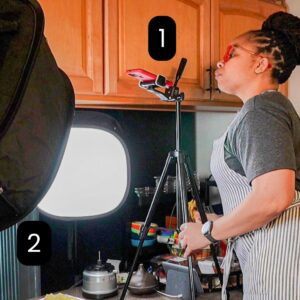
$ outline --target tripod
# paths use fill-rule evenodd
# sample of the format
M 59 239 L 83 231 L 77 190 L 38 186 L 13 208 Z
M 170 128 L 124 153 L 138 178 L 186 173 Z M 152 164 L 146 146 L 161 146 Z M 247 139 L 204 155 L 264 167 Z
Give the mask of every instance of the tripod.
M 189 161 L 188 157 L 181 148 L 181 103 L 184 99 L 184 93 L 179 93 L 179 89 L 177 88 L 177 84 L 184 70 L 187 60 L 182 58 L 177 72 L 175 82 L 173 86 L 166 89 L 165 93 L 160 92 L 156 87 L 165 87 L 166 80 L 160 75 L 157 76 L 156 80 L 152 81 L 147 80 L 146 82 L 140 81 L 139 86 L 146 89 L 148 91 L 157 95 L 161 100 L 170 102 L 171 101 L 176 103 L 176 150 L 169 152 L 159 181 L 155 192 L 143 226 L 140 233 L 140 239 L 132 265 L 120 299 L 123 300 L 125 296 L 135 267 L 145 239 L 151 224 L 151 221 L 158 205 L 166 179 L 168 170 L 172 162 L 176 161 L 176 195 L 177 217 L 177 225 L 179 229 L 180 224 L 188 222 L 187 190 L 186 185 L 186 179 L 188 178 L 191 184 L 192 195 L 195 199 L 197 208 L 200 214 L 201 220 L 203 224 L 207 221 L 207 217 L 205 213 L 204 207 L 200 200 L 199 194 Z M 188 256 L 188 268 L 191 300 L 195 300 L 195 292 L 192 261 L 192 257 Z M 220 267 L 217 259 L 215 246 L 211 244 L 210 247 L 211 251 L 221 284 L 223 283 Z

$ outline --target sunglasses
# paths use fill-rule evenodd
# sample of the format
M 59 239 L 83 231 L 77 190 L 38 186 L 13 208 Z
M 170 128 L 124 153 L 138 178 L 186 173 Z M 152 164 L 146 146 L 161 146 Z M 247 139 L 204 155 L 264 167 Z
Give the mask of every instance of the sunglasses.
M 267 58 L 264 56 L 260 55 L 260 54 L 243 47 L 239 45 L 238 46 L 230 45 L 227 48 L 223 58 L 223 62 L 226 63 L 232 58 L 232 55 L 236 47 L 252 55 L 254 55 L 258 56 L 262 58 Z M 270 63 L 268 63 L 268 68 L 272 68 L 272 64 Z

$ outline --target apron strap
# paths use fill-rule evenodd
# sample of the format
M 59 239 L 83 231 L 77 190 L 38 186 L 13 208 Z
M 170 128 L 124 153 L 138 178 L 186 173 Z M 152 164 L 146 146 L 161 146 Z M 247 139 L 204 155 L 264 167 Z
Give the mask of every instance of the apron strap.
M 226 288 L 227 286 L 230 273 L 232 260 L 233 254 L 234 244 L 237 238 L 229 238 L 228 241 L 227 245 L 226 254 L 223 261 L 221 266 L 223 269 L 223 280 L 222 291 L 221 296 L 222 294 L 222 300 L 227 300 L 227 295 Z

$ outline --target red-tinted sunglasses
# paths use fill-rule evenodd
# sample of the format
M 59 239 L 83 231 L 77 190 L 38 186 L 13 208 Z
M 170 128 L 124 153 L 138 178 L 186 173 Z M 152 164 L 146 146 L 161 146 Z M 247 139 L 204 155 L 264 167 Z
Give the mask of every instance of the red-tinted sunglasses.
M 224 63 L 227 63 L 231 57 L 232 53 L 234 49 L 235 48 L 231 45 L 229 45 L 226 50 L 225 55 L 224 53 L 223 59 Z
M 229 45 L 227 48 L 223 58 L 224 63 L 227 63 L 231 57 L 232 53 L 234 50 L 234 48 L 238 48 L 243 50 L 248 53 L 252 55 L 254 55 L 258 56 L 262 58 L 266 58 L 266 57 L 261 55 L 258 53 L 254 52 L 239 45 L 237 46 Z M 270 63 L 268 63 L 268 68 L 272 68 L 272 64 Z

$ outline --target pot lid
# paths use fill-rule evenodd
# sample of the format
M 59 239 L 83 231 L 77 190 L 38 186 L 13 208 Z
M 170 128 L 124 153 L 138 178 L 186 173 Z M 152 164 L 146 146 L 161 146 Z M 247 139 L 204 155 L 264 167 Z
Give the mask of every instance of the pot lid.
M 98 255 L 98 259 L 96 264 L 88 266 L 85 270 L 85 271 L 98 272 L 109 272 L 107 273 L 113 272 L 114 268 L 114 266 L 112 264 L 104 262 L 104 263 L 101 261 L 100 252 L 99 250 Z

